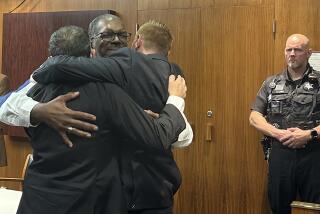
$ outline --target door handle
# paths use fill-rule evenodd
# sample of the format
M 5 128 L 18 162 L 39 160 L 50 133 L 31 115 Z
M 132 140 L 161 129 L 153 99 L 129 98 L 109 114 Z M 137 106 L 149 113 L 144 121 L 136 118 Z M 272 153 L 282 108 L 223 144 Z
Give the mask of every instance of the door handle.
M 212 123 L 207 123 L 206 126 L 206 128 L 205 141 L 209 142 L 213 142 L 213 135 L 214 127 Z

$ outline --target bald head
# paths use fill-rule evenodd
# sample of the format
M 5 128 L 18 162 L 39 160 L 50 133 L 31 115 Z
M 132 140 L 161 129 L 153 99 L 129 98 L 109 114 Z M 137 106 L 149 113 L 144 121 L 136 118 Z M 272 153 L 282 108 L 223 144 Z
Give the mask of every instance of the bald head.
M 293 34 L 289 36 L 286 42 L 286 46 L 291 45 L 297 45 L 302 47 L 306 49 L 309 49 L 309 40 L 305 35 L 299 34 Z
M 294 34 L 290 36 L 289 36 L 286 42 L 285 52 L 285 56 L 286 62 L 288 66 L 288 70 L 292 73 L 292 72 L 296 72 L 300 74 L 303 74 L 306 69 L 308 62 L 310 56 L 311 56 L 312 52 L 309 46 L 309 40 L 305 35 L 299 34 Z

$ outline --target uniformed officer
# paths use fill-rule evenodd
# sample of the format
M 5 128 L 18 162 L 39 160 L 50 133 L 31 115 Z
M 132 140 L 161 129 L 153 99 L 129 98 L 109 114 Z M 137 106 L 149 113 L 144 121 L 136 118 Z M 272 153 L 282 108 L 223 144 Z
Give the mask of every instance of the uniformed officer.
M 308 60 L 312 53 L 309 44 L 309 40 L 306 36 L 299 34 L 294 34 L 289 36 L 286 42 L 285 53 L 287 68 L 281 73 L 267 78 L 258 93 L 249 118 L 251 124 L 269 138 L 271 142 L 271 147 L 269 159 L 269 168 L 268 191 L 269 200 L 272 211 L 276 214 L 284 214 L 291 213 L 290 203 L 296 199 L 297 194 L 300 196 L 302 201 L 320 203 L 320 144 L 318 141 L 318 133 L 320 133 L 320 93 L 319 88 L 320 72 L 316 71 L 309 65 Z

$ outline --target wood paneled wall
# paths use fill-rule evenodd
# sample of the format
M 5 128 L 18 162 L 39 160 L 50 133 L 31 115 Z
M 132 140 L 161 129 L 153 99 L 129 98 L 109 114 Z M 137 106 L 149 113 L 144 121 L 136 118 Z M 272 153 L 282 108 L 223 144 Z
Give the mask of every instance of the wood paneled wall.
M 309 37 L 312 49 L 319 51 L 320 49 L 320 1 L 314 0 L 307 0 L 303 1 L 299 0 L 288 1 L 284 0 L 280 0 L 276 2 L 275 18 L 277 31 L 275 43 L 275 53 L 274 57 L 278 60 L 275 60 L 275 69 L 280 71 L 284 64 L 284 60 L 280 60 L 278 59 L 283 59 L 285 43 L 288 36 L 289 35 L 297 32 L 308 36 Z
M 29 0 L 17 12 L 79 10 L 100 9 L 113 9 L 121 14 L 130 32 L 134 32 L 135 23 L 142 23 L 149 19 L 157 19 L 169 25 L 174 35 L 174 44 L 171 52 L 170 59 L 181 65 L 185 72 L 188 85 L 188 94 L 186 110 L 189 119 L 193 124 L 195 135 L 195 140 L 189 148 L 175 151 L 175 156 L 183 176 L 183 185 L 176 196 L 175 205 L 175 214 L 182 214 L 225 214 L 251 214 L 270 213 L 266 194 L 267 168 L 259 142 L 260 135 L 248 124 L 248 118 L 250 111 L 250 106 L 262 82 L 267 76 L 276 72 L 284 66 L 284 59 L 283 52 L 285 40 L 290 34 L 300 32 L 310 37 L 313 49 L 319 50 L 320 46 L 319 37 L 319 14 L 320 2 L 316 0 L 164 0 L 52 0 L 41 1 Z M 0 169 L 0 175 L 5 174 L 9 175 L 19 174 L 26 153 L 31 151 L 26 143 L 17 142 L 7 137 L 6 142 L 9 158 L 9 167 Z M 20 2 L 16 0 L 1 1 L 0 11 L 8 11 Z M 276 24 L 276 33 L 271 32 L 274 20 Z M 210 109 L 213 113 L 213 118 L 206 115 Z M 0 37 L 2 32 L 0 25 Z

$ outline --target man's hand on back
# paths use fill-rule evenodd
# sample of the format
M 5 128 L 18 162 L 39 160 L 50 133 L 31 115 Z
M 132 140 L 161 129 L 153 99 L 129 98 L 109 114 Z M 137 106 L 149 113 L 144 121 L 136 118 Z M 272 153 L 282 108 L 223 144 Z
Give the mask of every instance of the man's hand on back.
M 187 89 L 184 78 L 183 79 L 180 75 L 176 78 L 174 75 L 170 75 L 169 77 L 169 81 L 168 88 L 169 96 L 177 96 L 183 98 L 185 98 Z M 150 110 L 144 110 L 146 113 L 155 119 L 159 118 L 159 114 L 154 112 Z
M 35 106 L 32 110 L 30 116 L 32 124 L 36 124 L 40 122 L 44 122 L 59 132 L 59 133 L 63 139 L 64 143 L 71 147 L 73 145 L 69 138 L 66 133 L 78 135 L 77 136 L 91 138 L 91 132 L 98 130 L 97 126 L 83 121 L 94 121 L 97 119 L 94 115 L 87 113 L 78 111 L 74 111 L 66 107 L 66 102 L 67 102 L 78 97 L 80 93 L 78 92 L 70 92 L 66 94 L 59 96 L 53 100 L 47 103 L 40 103 Z
M 180 75 L 176 78 L 174 75 L 170 75 L 169 78 L 169 82 L 168 89 L 169 95 L 178 96 L 182 98 L 185 98 L 186 96 L 187 89 L 184 78 L 183 79 Z

